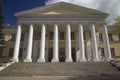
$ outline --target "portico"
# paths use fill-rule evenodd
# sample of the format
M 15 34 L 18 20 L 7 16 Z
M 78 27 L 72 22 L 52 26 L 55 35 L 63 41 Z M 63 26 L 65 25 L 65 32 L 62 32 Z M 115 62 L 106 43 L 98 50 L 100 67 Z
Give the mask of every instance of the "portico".
M 104 21 L 108 14 L 94 10 L 81 7 L 80 7 L 66 3 L 57 3 L 57 4 L 45 6 L 45 7 L 33 9 L 26 11 L 20 12 L 15 14 L 18 19 L 17 32 L 16 39 L 12 61 L 17 62 L 19 62 L 19 53 L 20 45 L 21 33 L 23 33 L 28 36 L 26 36 L 24 42 L 24 51 L 23 62 L 34 62 L 32 61 L 41 62 L 77 62 L 96 61 L 101 61 L 100 55 L 99 55 L 98 51 L 98 47 L 97 32 L 98 29 L 102 29 L 104 37 L 105 48 L 106 52 L 105 51 L 106 56 L 105 57 L 107 61 L 110 61 L 111 59 L 110 47 L 108 38 L 107 27 L 105 24 L 105 21 Z

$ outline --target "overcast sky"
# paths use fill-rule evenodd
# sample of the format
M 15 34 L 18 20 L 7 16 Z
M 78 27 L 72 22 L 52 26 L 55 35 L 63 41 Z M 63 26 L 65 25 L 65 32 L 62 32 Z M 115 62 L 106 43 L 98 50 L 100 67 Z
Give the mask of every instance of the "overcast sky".
M 117 18 L 115 17 L 120 16 L 120 0 L 49 0 L 45 2 L 46 5 L 58 2 L 62 1 L 75 4 L 78 5 L 90 8 L 99 10 L 110 14 L 111 15 L 107 18 L 106 22 L 107 20 L 108 24 L 112 24 L 114 20 L 114 18 Z

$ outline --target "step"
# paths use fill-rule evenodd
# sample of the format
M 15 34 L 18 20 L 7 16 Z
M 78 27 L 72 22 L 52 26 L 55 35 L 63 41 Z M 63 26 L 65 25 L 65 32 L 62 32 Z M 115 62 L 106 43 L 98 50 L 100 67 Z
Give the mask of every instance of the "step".
M 8 76 L 6 77 L 10 76 L 8 77 L 14 76 L 14 77 L 18 76 L 21 77 L 36 76 L 99 76 L 97 77 L 102 76 L 120 76 L 120 71 L 116 68 L 112 66 L 111 65 L 110 63 L 106 62 L 89 62 L 81 63 L 83 62 L 68 63 L 62 62 L 64 63 L 60 62 L 62 63 L 36 63 L 32 62 L 34 63 L 15 63 L 7 68 L 0 72 L 0 76 Z

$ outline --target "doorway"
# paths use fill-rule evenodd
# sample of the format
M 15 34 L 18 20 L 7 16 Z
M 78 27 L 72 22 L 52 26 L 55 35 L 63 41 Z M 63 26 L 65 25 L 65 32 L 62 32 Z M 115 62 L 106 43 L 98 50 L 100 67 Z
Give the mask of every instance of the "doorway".
M 65 48 L 61 47 L 59 50 L 59 62 L 65 62 Z

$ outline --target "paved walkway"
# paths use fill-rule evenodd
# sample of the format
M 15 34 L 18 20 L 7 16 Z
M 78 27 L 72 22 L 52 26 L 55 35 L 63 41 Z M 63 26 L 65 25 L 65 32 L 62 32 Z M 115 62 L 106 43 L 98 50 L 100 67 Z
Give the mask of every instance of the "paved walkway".
M 0 77 L 0 80 L 120 80 L 120 77 L 94 77 L 96 76 L 92 77 L 88 77 L 74 76 L 36 76 L 32 77 Z

